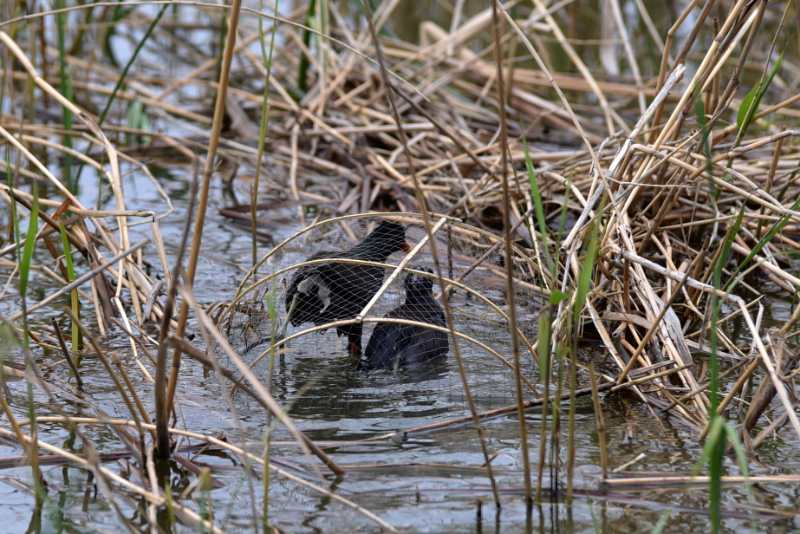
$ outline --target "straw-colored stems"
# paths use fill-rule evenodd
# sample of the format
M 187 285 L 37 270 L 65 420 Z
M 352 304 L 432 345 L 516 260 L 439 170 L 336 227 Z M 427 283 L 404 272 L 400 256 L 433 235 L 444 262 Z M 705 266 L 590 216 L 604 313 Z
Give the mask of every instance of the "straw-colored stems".
M 599 396 L 597 384 L 597 379 L 593 363 L 590 367 L 590 374 L 592 394 L 592 400 L 595 414 L 596 428 L 598 439 L 598 444 L 600 452 L 600 465 L 603 475 L 606 480 L 608 472 L 608 456 L 606 432 L 605 418 Z
M 32 437 L 27 435 L 22 435 L 22 444 L 35 449 L 40 448 L 51 453 L 59 455 L 78 467 L 92 472 L 98 475 L 98 479 L 105 478 L 133 493 L 138 495 L 157 505 L 165 505 L 164 499 L 148 491 L 116 473 L 110 469 L 89 461 L 77 455 L 42 441 L 34 441 Z M 198 524 L 210 532 L 222 534 L 222 530 L 203 520 L 193 511 L 180 505 L 173 503 L 174 508 L 182 519 L 192 524 Z M 7 438 L 13 438 L 14 434 L 8 430 L 0 428 L 0 435 Z
M 70 283 L 58 289 L 26 310 L 21 310 L 10 317 L 10 320 L 17 320 L 24 317 L 31 312 L 44 306 L 66 293 L 70 292 L 99 274 L 107 270 L 114 264 L 125 258 L 143 247 L 150 242 L 148 238 L 141 242 L 118 254 L 106 262 L 80 276 Z
M 213 172 L 223 124 L 226 96 L 238 28 L 241 0 L 233 0 L 229 10 L 230 16 L 228 23 L 227 34 L 220 73 L 211 132 L 205 164 L 192 241 L 187 274 L 189 284 L 193 283 L 200 252 L 211 179 Z M 181 352 L 176 349 L 173 354 L 172 367 L 166 395 L 165 404 L 159 414 L 159 442 L 162 446 L 169 440 L 165 434 L 165 422 L 171 412 L 179 375 Z M 181 304 L 176 332 L 177 337 L 183 336 L 188 318 L 189 306 L 185 301 Z M 169 448 L 161 446 L 157 452 L 161 459 L 169 457 Z M 156 388 L 163 387 L 164 383 L 156 383 Z
M 511 338 L 514 367 L 515 386 L 518 408 L 518 421 L 523 468 L 524 483 L 526 503 L 529 507 L 532 502 L 531 473 L 527 434 L 527 429 L 524 411 L 524 403 L 521 373 L 521 365 L 519 341 L 516 335 L 517 325 L 517 319 L 515 302 L 514 269 L 513 255 L 511 245 L 512 240 L 511 229 L 511 201 L 508 180 L 508 165 L 507 161 L 508 139 L 505 104 L 506 96 L 503 87 L 504 80 L 502 68 L 502 52 L 500 42 L 500 35 L 501 31 L 497 5 L 499 0 L 494 0 L 492 4 L 492 22 L 495 58 L 497 73 L 496 79 L 497 97 L 499 103 L 500 129 L 501 170 L 500 174 L 503 198 L 503 218 L 505 249 L 504 265 L 506 270 L 506 299 L 508 307 L 509 331 Z

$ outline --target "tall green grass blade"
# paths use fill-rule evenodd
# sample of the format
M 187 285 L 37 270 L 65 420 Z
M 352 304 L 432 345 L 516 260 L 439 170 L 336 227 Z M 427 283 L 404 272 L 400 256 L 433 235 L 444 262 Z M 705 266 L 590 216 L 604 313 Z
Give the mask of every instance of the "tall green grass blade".
M 731 291 L 737 282 L 736 278 L 763 249 L 786 225 L 790 219 L 790 215 L 787 214 L 780 217 L 764 235 L 741 262 L 737 266 L 728 282 L 725 286 L 725 291 Z M 795 211 L 800 210 L 800 197 L 791 205 L 790 210 Z
M 551 330 L 552 326 L 549 305 L 541 313 L 538 320 L 538 329 L 537 350 L 539 357 L 539 368 L 541 373 L 543 373 L 549 369 L 550 347 Z
M 38 222 L 39 208 L 38 195 L 35 187 L 31 211 L 30 215 L 19 269 L 19 292 L 20 296 L 23 300 L 27 298 L 31 266 L 38 232 Z M 25 349 L 29 349 L 29 339 L 27 325 L 24 330 L 24 345 Z M 28 317 L 24 317 L 26 323 Z
M 713 442 L 709 455 L 709 505 L 712 533 L 717 534 L 721 528 L 721 500 L 723 468 L 724 455 L 726 447 L 726 435 L 724 431 L 719 434 L 717 441 Z M 721 422 L 724 430 L 724 418 L 718 415 L 711 416 Z
M 19 295 L 22 300 L 23 320 L 23 347 L 26 357 L 26 368 L 28 372 L 32 372 L 32 364 L 30 352 L 30 333 L 27 314 L 27 293 L 29 285 L 30 274 L 38 231 L 39 202 L 37 185 L 34 181 L 33 190 L 33 198 L 19 270 Z M 32 443 L 29 451 L 32 474 L 34 481 L 34 494 L 37 507 L 40 507 L 44 498 L 45 490 L 42 481 L 38 458 L 38 450 L 35 445 L 38 432 L 34 406 L 33 387 L 31 381 L 27 381 L 28 416 L 30 423 Z
M 579 273 L 575 300 L 573 307 L 573 326 L 577 327 L 579 323 L 581 313 L 585 304 L 590 288 L 599 245 L 599 229 L 600 223 L 599 219 L 602 208 L 597 213 L 591 224 L 589 240 L 585 250 Z
M 538 323 L 537 348 L 539 359 L 539 373 L 540 379 L 543 383 L 543 399 L 541 409 L 541 422 L 539 440 L 539 456 L 537 465 L 536 488 L 536 501 L 540 502 L 542 498 L 542 482 L 544 478 L 543 474 L 547 447 L 547 434 L 551 369 L 550 358 L 550 342 L 552 324 L 551 319 L 551 306 L 547 305 L 541 312 Z
M 712 176 L 713 165 L 712 162 L 710 142 L 710 135 L 711 131 L 707 120 L 705 106 L 702 94 L 698 94 L 695 101 L 694 110 L 697 122 L 701 129 L 701 143 L 702 151 L 705 157 L 705 170 L 708 177 Z M 714 198 L 718 198 L 720 192 L 718 187 L 714 182 L 709 180 L 709 182 Z
M 68 282 L 71 283 L 76 279 L 76 275 L 71 250 L 71 246 L 65 228 L 63 224 L 59 224 L 59 228 L 65 259 Z M 80 369 L 81 334 L 77 321 L 71 319 L 71 338 L 72 358 L 75 369 Z M 80 319 L 80 302 L 77 287 L 70 292 L 70 305 L 72 312 L 72 317 Z
M 766 76 L 761 79 L 747 94 L 744 98 L 740 106 L 737 116 L 737 138 L 741 139 L 744 135 L 758 109 L 758 108 L 763 97 L 777 73 L 781 67 L 783 59 L 783 54 L 782 52 Z
M 709 391 L 711 426 L 704 447 L 702 461 L 709 466 L 709 504 L 712 532 L 717 534 L 721 527 L 721 480 L 723 473 L 723 462 L 726 445 L 725 419 L 717 413 L 719 404 L 719 370 L 718 347 L 718 326 L 720 314 L 720 304 L 719 297 L 713 293 L 710 300 L 711 311 L 710 328 Z M 722 275 L 724 267 L 730 259 L 733 243 L 741 227 L 744 211 L 742 206 L 735 221 L 726 234 L 717 260 L 714 265 L 712 273 L 712 284 L 715 289 L 719 289 L 723 286 L 722 281 Z
M 523 142 L 526 169 L 530 186 L 531 198 L 534 208 L 534 213 L 537 226 L 543 242 L 542 250 L 547 266 L 547 271 L 550 272 L 551 276 L 555 277 L 555 264 L 552 259 L 549 248 L 550 238 L 544 211 L 543 200 L 538 185 L 538 181 L 535 169 L 529 151 L 527 143 Z
M 306 53 L 302 53 L 298 69 L 298 89 L 301 97 L 307 93 L 308 89 L 308 69 L 310 65 L 310 61 Z M 310 52 L 310 48 L 312 33 L 309 29 L 312 25 L 315 16 L 316 8 L 316 0 L 310 0 L 304 23 L 306 27 L 303 32 L 302 39 L 306 50 Z
M 123 87 L 129 71 L 145 44 L 160 21 L 170 4 L 163 4 L 138 43 L 116 82 L 114 87 L 98 117 L 98 126 L 103 124 L 112 105 L 119 91 Z M 140 119 L 134 127 L 146 130 L 149 123 L 146 118 Z M 102 181 L 98 181 L 98 204 L 102 198 L 101 189 Z M 77 173 L 76 181 L 79 180 L 83 167 L 82 163 Z M 139 111 L 143 113 L 143 106 Z M 137 100 L 133 105 L 138 104 Z M 129 120 L 130 118 L 130 109 L 129 111 Z
M 72 81 L 68 71 L 66 57 L 66 13 L 61 11 L 56 14 L 57 40 L 59 63 L 59 92 L 70 101 L 74 100 Z M 77 191 L 77 178 L 72 178 L 72 157 L 68 154 L 64 154 L 62 167 L 63 181 L 73 193 Z M 62 124 L 67 133 L 64 134 L 63 143 L 65 147 L 72 148 L 73 144 L 70 132 L 73 127 L 73 114 L 67 107 L 63 107 L 62 114 Z M 65 8 L 65 0 L 55 0 L 55 9 L 60 10 Z
M 546 239 L 549 235 L 543 205 L 543 200 L 538 185 L 538 181 L 536 173 L 529 151 L 527 142 L 523 142 L 524 155 L 526 168 L 530 185 L 531 193 L 537 225 L 542 236 Z
M 710 345 L 711 351 L 709 363 L 709 396 L 711 413 L 716 414 L 719 401 L 719 388 L 718 336 L 717 329 L 719 320 L 720 310 L 719 296 L 712 294 L 711 299 L 711 320 Z M 724 267 L 730 259 L 733 242 L 741 227 L 745 207 L 742 207 L 733 225 L 729 228 L 722 245 L 722 249 L 714 266 L 712 274 L 712 284 L 716 290 L 723 288 L 722 275 Z
M 700 458 L 693 469 L 693 474 L 697 473 L 702 465 L 709 465 L 709 508 L 712 532 L 718 533 L 721 523 L 721 481 L 722 461 L 725 448 L 725 440 L 726 436 L 725 423 L 723 418 L 712 412 L 709 428 Z

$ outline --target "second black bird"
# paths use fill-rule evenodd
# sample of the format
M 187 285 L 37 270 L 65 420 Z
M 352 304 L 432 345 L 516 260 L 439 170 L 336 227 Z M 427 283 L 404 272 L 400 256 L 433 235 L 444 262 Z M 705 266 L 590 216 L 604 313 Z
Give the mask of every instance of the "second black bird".
M 376 324 L 365 351 L 367 368 L 395 369 L 401 367 L 418 367 L 442 360 L 449 351 L 448 335 L 444 332 L 422 326 L 387 322 Z M 430 277 L 413 274 L 409 274 L 405 280 L 406 299 L 404 303 L 387 314 L 385 318 L 403 319 L 441 327 L 445 327 L 445 317 L 441 307 L 434 298 L 432 292 L 433 283 Z

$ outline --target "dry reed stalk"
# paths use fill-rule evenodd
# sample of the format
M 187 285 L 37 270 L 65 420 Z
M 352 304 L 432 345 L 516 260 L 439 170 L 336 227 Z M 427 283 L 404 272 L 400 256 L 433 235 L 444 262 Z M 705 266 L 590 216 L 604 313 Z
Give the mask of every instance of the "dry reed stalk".
M 519 341 L 516 335 L 517 327 L 517 311 L 515 303 L 515 294 L 511 223 L 511 200 L 508 179 L 508 165 L 507 161 L 508 139 L 506 116 L 504 81 L 502 66 L 502 51 L 500 45 L 501 28 L 498 17 L 498 0 L 492 1 L 492 28 L 497 72 L 496 83 L 499 106 L 500 126 L 501 171 L 500 175 L 503 197 L 504 261 L 506 272 L 506 298 L 508 309 L 508 326 L 511 339 L 511 347 L 514 364 L 514 374 L 518 412 L 518 426 L 520 437 L 526 503 L 529 507 L 533 502 L 528 436 L 525 414 Z
M 196 216 L 187 271 L 187 280 L 189 284 L 193 283 L 201 246 L 211 177 L 214 170 L 216 154 L 220 139 L 226 94 L 238 29 L 241 0 L 233 0 L 229 13 L 230 17 L 227 27 L 227 34 L 220 73 L 209 144 L 204 166 Z M 162 373 L 157 375 L 155 387 L 158 391 L 166 388 L 166 396 L 156 395 L 157 399 L 163 402 L 157 407 L 158 445 L 158 453 L 161 459 L 169 459 L 169 438 L 166 430 L 169 416 L 172 410 L 179 375 L 181 354 L 177 349 L 173 352 L 171 372 L 168 380 Z M 188 317 L 189 307 L 188 302 L 182 302 L 176 328 L 176 336 L 182 338 Z M 160 362 L 157 369 L 162 370 L 165 366 Z

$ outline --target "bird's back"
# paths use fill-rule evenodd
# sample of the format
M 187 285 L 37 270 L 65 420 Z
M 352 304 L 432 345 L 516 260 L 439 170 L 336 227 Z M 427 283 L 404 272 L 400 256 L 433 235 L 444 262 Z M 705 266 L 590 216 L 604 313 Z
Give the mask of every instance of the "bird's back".
M 306 322 L 311 322 L 318 325 L 341 319 L 349 319 L 356 315 L 380 288 L 384 275 L 384 268 L 333 262 L 302 267 L 292 276 L 285 298 L 285 306 L 292 324 L 296 326 Z M 309 260 L 332 258 L 354 259 L 351 252 L 338 252 L 324 251 L 311 256 Z
M 416 325 L 385 322 L 376 324 L 367 346 L 365 353 L 368 368 L 415 367 L 445 356 L 449 350 L 448 334 L 437 330 Z M 433 298 L 407 302 L 387 314 L 386 318 L 404 319 L 437 326 L 444 327 L 445 319 L 442 310 Z

